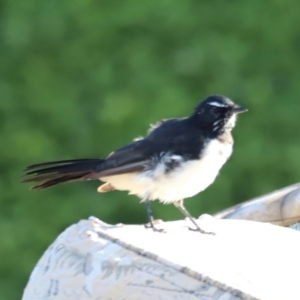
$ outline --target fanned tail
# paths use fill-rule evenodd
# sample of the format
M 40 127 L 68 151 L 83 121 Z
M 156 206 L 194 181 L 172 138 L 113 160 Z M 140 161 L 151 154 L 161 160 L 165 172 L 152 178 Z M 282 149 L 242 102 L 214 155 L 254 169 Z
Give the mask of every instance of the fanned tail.
M 95 175 L 102 165 L 104 161 L 103 159 L 76 159 L 74 160 L 68 160 L 48 162 L 39 164 L 35 164 L 28 167 L 24 170 L 26 178 L 21 182 L 35 182 L 40 183 L 32 187 L 32 189 L 44 189 L 56 185 L 67 182 L 75 181 L 86 180 L 98 179 L 99 178 Z

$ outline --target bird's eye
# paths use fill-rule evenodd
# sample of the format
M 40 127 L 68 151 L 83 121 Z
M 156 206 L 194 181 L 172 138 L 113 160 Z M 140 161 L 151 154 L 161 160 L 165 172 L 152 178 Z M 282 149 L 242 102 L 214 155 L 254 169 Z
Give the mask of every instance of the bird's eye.
M 220 109 L 217 107 L 212 107 L 210 111 L 213 116 L 218 117 L 220 114 Z

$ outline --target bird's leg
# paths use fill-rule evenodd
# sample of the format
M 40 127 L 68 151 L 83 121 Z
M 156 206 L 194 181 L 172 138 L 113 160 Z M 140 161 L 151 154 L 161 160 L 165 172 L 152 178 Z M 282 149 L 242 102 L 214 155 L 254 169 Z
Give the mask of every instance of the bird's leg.
M 216 234 L 213 232 L 209 232 L 202 230 L 194 219 L 184 206 L 183 201 L 184 200 L 181 200 L 174 202 L 175 207 L 177 207 L 185 216 L 187 218 L 195 225 L 196 229 L 191 228 L 189 227 L 190 230 L 194 231 L 198 231 L 204 234 Z
M 147 213 L 149 221 L 149 223 L 144 226 L 147 228 L 152 228 L 153 231 L 158 232 L 165 232 L 165 230 L 163 229 L 159 229 L 154 226 L 154 219 L 152 210 L 150 202 L 148 197 L 146 197 L 145 196 L 144 201 L 146 205 Z

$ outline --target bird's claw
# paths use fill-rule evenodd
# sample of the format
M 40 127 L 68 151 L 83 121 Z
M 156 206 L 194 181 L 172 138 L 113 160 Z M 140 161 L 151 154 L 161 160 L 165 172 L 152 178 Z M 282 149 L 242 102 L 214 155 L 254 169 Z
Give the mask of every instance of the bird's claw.
M 194 228 L 188 227 L 188 228 L 190 231 L 199 232 L 203 234 L 216 235 L 216 233 L 214 232 L 210 232 L 202 230 L 200 227 Z
M 162 228 L 156 228 L 153 223 L 151 224 L 152 223 L 148 223 L 144 225 L 146 229 L 151 229 L 155 232 L 166 233 L 166 230 Z

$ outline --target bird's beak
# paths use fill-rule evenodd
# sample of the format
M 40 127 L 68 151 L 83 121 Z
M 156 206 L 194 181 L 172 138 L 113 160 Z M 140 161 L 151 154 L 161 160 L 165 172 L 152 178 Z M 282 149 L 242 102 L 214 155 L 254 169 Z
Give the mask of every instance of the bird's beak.
M 249 110 L 245 108 L 240 106 L 237 106 L 233 107 L 232 111 L 234 114 L 238 114 L 243 113 L 248 111 Z

